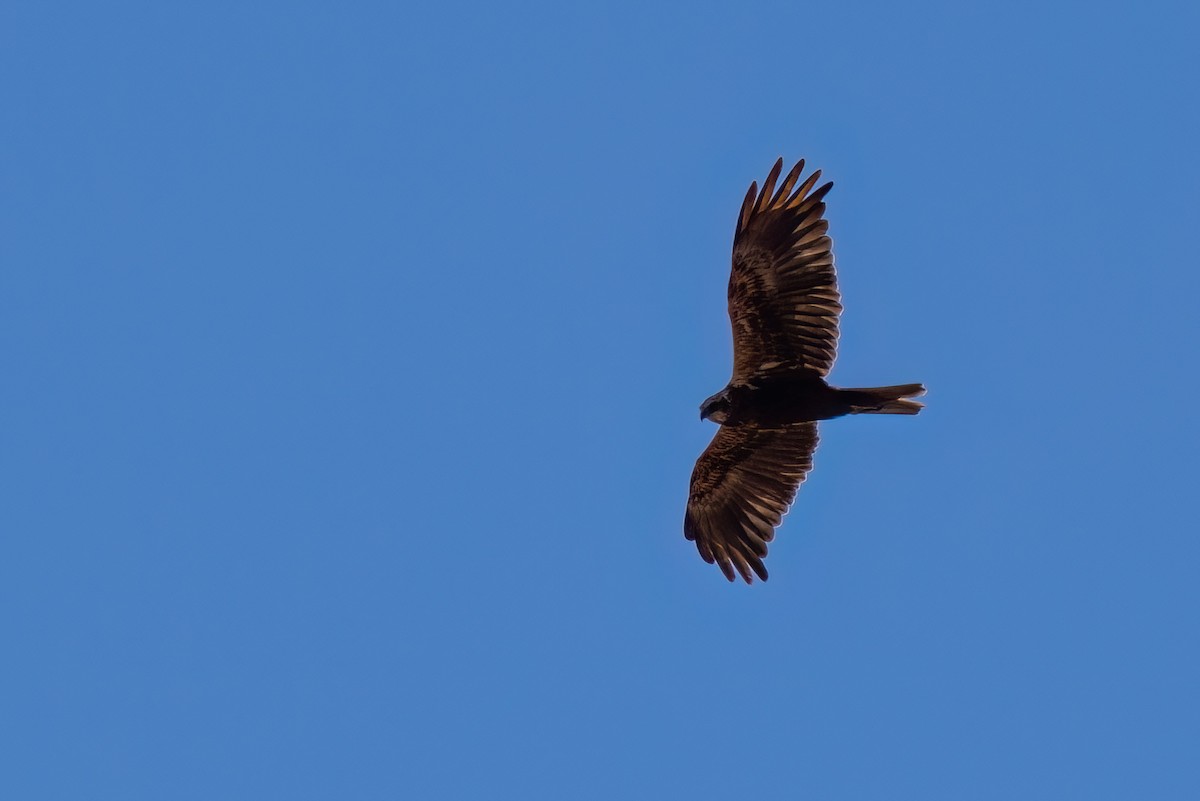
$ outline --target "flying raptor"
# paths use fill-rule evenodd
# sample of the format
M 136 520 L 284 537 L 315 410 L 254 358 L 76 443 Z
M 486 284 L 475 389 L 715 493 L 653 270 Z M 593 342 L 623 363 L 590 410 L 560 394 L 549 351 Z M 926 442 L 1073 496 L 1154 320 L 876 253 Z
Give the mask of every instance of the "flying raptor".
M 797 186 L 805 161 L 799 161 L 776 189 L 784 160 L 778 159 L 760 190 L 752 183 L 742 205 L 735 231 L 728 299 L 734 346 L 733 373 L 727 386 L 700 405 L 700 418 L 721 424 L 715 436 L 697 462 L 692 475 L 684 525 L 685 538 L 694 541 L 704 561 L 716 564 L 730 582 L 739 574 L 746 583 L 769 578 L 763 560 L 776 530 L 811 468 L 818 437 L 816 422 L 855 413 L 917 415 L 923 404 L 909 399 L 924 394 L 924 387 L 917 383 L 875 388 L 838 389 L 824 380 L 835 360 L 841 306 L 823 200 L 834 184 L 829 182 L 813 190 L 821 174 L 818 169 Z

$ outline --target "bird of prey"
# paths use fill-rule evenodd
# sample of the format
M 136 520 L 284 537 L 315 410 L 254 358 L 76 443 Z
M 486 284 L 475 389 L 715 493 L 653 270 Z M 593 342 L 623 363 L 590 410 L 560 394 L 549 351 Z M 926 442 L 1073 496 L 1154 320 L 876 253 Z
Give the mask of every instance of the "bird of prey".
M 702 403 L 699 417 L 721 424 L 715 436 L 697 462 L 692 475 L 684 525 L 685 538 L 694 541 L 703 560 L 716 564 L 731 583 L 738 574 L 746 583 L 769 578 L 763 561 L 775 532 L 810 469 L 818 438 L 816 422 L 855 413 L 917 415 L 923 404 L 909 399 L 924 394 L 924 386 L 916 383 L 874 388 L 838 389 L 824 380 L 834 363 L 841 307 L 823 199 L 832 187 L 831 181 L 814 190 L 820 175 L 819 169 L 797 185 L 805 164 L 801 159 L 776 189 L 784 160 L 777 160 L 759 191 L 753 182 L 742 205 L 735 230 L 728 295 L 734 350 L 732 378 L 726 387 Z

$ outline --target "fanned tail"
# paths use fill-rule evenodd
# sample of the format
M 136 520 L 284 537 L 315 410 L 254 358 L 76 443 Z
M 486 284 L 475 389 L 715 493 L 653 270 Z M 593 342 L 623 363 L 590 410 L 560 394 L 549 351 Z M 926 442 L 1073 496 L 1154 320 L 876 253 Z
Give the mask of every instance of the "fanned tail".
M 925 387 L 918 383 L 882 387 L 847 389 L 842 390 L 843 396 L 852 406 L 852 413 L 917 415 L 924 406 L 922 403 L 907 399 L 925 394 Z

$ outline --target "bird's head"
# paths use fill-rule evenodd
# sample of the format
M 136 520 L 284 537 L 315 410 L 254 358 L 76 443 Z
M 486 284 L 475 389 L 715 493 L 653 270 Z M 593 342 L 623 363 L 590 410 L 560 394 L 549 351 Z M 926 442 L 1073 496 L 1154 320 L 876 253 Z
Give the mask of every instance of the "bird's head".
M 722 425 L 727 421 L 730 409 L 730 403 L 727 389 L 710 397 L 703 402 L 700 408 L 700 420 L 708 420 Z

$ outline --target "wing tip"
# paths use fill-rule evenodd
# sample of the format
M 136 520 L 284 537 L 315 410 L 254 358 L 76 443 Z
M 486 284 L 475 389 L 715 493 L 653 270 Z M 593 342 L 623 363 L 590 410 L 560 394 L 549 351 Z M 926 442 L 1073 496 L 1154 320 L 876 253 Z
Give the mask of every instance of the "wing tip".
M 797 209 L 803 206 L 807 212 L 828 193 L 834 185 L 832 181 L 827 182 L 815 191 L 811 191 L 823 172 L 818 168 L 793 190 L 806 165 L 805 159 L 799 159 L 776 191 L 776 183 L 782 170 L 783 158 L 779 157 L 770 170 L 760 189 L 756 180 L 752 182 L 743 203 L 738 222 L 737 233 L 744 231 L 754 217 L 766 211 L 781 209 Z

